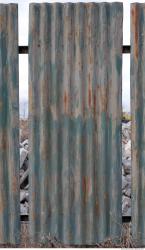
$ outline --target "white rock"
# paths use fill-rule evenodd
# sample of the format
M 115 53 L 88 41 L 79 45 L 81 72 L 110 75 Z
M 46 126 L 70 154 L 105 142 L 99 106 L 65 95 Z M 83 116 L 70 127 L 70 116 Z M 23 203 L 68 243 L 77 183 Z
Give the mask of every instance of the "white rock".
M 122 176 L 122 189 L 123 191 L 129 189 L 131 189 L 131 182 L 128 178 L 127 180 L 127 176 Z
M 26 190 L 30 189 L 29 188 L 29 184 L 28 184 L 23 188 Z
M 125 159 L 127 160 L 123 160 L 122 162 L 125 174 L 130 174 L 131 172 L 131 159 Z
M 21 143 L 22 146 L 25 147 L 25 145 L 28 145 L 28 139 L 27 139 L 22 142 Z
M 123 216 L 131 216 L 131 198 L 124 196 L 123 195 L 122 202 L 122 210 Z
M 125 176 L 122 176 L 122 190 L 123 190 L 128 186 L 128 182 Z
M 122 177 L 125 176 L 124 168 L 122 166 Z
M 129 140 L 125 145 L 124 147 L 125 155 L 126 158 L 130 158 L 131 156 L 131 140 Z
M 29 206 L 28 202 L 26 202 L 24 203 L 25 207 L 29 208 Z
M 129 123 L 122 123 L 122 143 L 125 144 L 131 139 L 131 122 L 127 122 Z
M 126 188 L 128 189 L 125 189 L 123 194 L 128 197 L 131 197 L 131 188 Z
M 21 168 L 25 160 L 28 155 L 28 151 L 26 149 L 22 148 L 20 148 L 20 168 Z
M 21 215 L 28 215 L 28 207 L 24 206 L 26 205 L 22 203 L 20 205 L 20 211 Z
M 29 192 L 24 190 L 20 190 L 20 202 L 22 202 L 25 198 L 28 202 L 29 198 Z
M 131 187 L 131 175 L 126 175 L 126 179 L 130 184 Z
M 22 177 L 24 173 L 24 169 L 21 168 L 19 174 L 20 172 L 20 177 Z
M 131 207 L 129 207 L 126 212 L 123 213 L 123 216 L 131 216 Z
M 28 144 L 27 143 L 24 147 L 28 152 L 29 148 Z

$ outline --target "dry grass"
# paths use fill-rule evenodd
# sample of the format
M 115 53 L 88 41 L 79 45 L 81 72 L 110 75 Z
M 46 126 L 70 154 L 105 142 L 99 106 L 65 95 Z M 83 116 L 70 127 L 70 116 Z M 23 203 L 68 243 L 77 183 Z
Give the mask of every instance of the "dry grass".
M 83 248 L 81 247 L 90 248 L 88 247 L 95 248 L 136 248 L 137 246 L 135 242 L 133 240 L 131 236 L 130 228 L 130 224 L 129 223 L 123 224 L 122 233 L 122 235 L 120 239 L 115 239 L 113 240 L 109 239 L 99 244 L 91 245 L 65 245 L 61 243 L 54 238 L 49 237 L 45 237 L 47 238 L 47 243 L 41 243 L 33 244 L 29 242 L 28 229 L 28 223 L 24 222 L 26 223 L 22 223 L 21 230 L 21 244 L 17 246 L 15 245 L 8 244 L 4 245 L 0 245 L 0 247 L 8 248 L 12 247 L 15 248 L 19 247 L 24 248 L 64 248 L 69 247 L 69 248 L 73 247 L 78 248 L 76 247 Z
M 113 240 L 109 239 L 102 243 L 89 246 L 90 245 L 81 246 L 75 245 L 66 245 L 62 244 L 54 238 L 52 238 L 48 236 L 47 239 L 47 243 L 43 243 L 31 244 L 29 243 L 28 228 L 28 223 L 22 223 L 21 234 L 22 235 L 21 240 L 21 247 L 25 248 L 32 247 L 39 248 L 37 247 L 44 248 L 53 248 L 53 247 L 57 248 L 76 247 L 85 247 L 90 248 L 88 247 L 101 248 L 112 248 L 116 247 L 121 248 L 135 248 L 136 246 L 136 245 L 131 236 L 130 228 L 130 224 L 128 223 L 124 223 L 122 229 L 122 235 L 120 239 L 115 239 Z M 116 242 L 118 243 L 115 243 Z
M 122 121 L 127 122 L 131 121 L 131 114 L 126 112 L 122 112 Z

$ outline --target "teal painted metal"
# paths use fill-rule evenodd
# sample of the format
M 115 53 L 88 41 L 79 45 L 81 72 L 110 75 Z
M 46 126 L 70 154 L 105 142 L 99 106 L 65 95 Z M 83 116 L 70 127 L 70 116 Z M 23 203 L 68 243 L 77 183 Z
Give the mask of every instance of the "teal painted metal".
M 18 67 L 18 8 L 16 4 L 0 4 L 0 243 L 18 243 L 20 234 L 19 229 L 19 222 L 20 218 L 19 207 L 19 180 L 18 182 L 19 174 L 19 108 L 19 104 Z
M 145 183 L 145 131 L 144 127 L 145 121 L 145 4 L 135 3 L 131 5 L 131 68 L 131 99 L 132 121 L 132 232 L 134 240 L 136 240 L 141 244 L 145 245 Z
M 29 82 L 30 158 L 30 241 L 44 241 L 48 235 L 54 236 L 63 243 L 70 244 L 92 244 L 103 241 L 109 237 L 113 239 L 120 237 L 122 220 L 121 211 L 121 111 L 122 59 L 122 23 L 123 9 L 121 3 L 67 3 L 63 4 L 59 3 L 30 4 L 29 15 Z

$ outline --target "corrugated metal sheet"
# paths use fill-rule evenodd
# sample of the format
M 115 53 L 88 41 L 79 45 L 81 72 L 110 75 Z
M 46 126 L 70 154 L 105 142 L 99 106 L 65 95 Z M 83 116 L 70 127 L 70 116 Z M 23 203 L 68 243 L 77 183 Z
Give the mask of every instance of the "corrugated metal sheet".
M 122 65 L 122 3 L 116 3 L 67 3 L 63 4 L 59 3 L 45 4 L 30 4 L 29 49 L 29 84 L 30 126 L 30 236 L 32 241 L 42 240 L 49 235 L 54 236 L 63 243 L 80 244 L 93 244 L 104 240 L 108 237 L 115 238 L 120 236 L 121 228 L 121 105 Z
M 145 243 L 145 127 L 144 129 L 145 123 L 145 4 L 135 3 L 131 5 L 131 99 L 132 121 L 132 228 L 133 238 L 138 240 L 141 243 Z
M 17 243 L 19 240 L 19 186 L 18 182 L 19 174 L 19 109 L 18 107 L 19 103 L 18 96 L 19 98 L 18 75 L 18 9 L 17 5 L 13 4 L 0 4 L 0 243 Z

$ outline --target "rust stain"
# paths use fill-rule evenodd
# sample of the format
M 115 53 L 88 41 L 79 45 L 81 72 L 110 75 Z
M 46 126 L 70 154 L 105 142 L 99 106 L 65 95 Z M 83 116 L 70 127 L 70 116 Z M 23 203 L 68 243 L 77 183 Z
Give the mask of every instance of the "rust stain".
M 1 215 L 4 211 L 4 201 L 0 202 L 0 213 Z
M 104 199 L 107 200 L 108 198 L 108 193 L 106 191 L 104 194 Z
M 109 90 L 111 85 L 111 81 L 107 83 L 106 82 L 105 86 L 103 86 L 101 90 L 102 104 L 103 111 L 106 112 L 108 109 L 108 105 L 109 101 L 108 103 Z
M 7 199 L 5 195 L 5 191 L 4 193 L 1 191 L 0 197 L 1 195 L 0 200 L 0 215 L 2 215 L 3 214 L 5 209 L 6 209 L 7 200 L 5 199 Z M 1 190 L 3 190 L 4 186 L 4 184 L 1 178 L 2 185 L 1 186 Z
M 2 26 L 4 21 L 4 17 L 0 15 L 0 28 L 2 31 Z
M 7 134 L 6 131 L 4 131 L 2 136 L 2 140 L 0 144 L 0 148 L 2 152 L 7 152 L 8 146 Z
M 90 73 L 89 72 L 88 79 L 89 83 L 88 90 L 88 103 L 90 109 L 92 105 L 92 94 L 91 81 Z
M 17 176 L 13 176 L 12 181 L 12 192 L 15 194 L 18 190 L 18 185 Z
M 31 111 L 32 112 L 36 111 L 34 109 L 33 101 L 31 100 L 33 100 L 32 89 L 32 82 L 30 82 L 29 85 L 29 108 Z
M 90 35 L 91 29 L 91 25 L 89 23 L 87 29 L 88 27 L 88 32 Z
M 88 98 L 89 106 L 91 109 L 92 99 L 92 95 L 91 90 L 89 85 L 89 97 Z
M 131 13 L 133 26 L 134 32 L 133 31 L 134 35 L 134 56 L 137 61 L 138 57 L 138 10 L 136 5 L 135 4 L 132 6 Z
M 96 114 L 96 93 L 94 93 L 93 103 L 94 102 L 93 104 L 94 108 L 94 114 Z
M 0 102 L 0 112 L 2 110 L 3 106 L 3 102 L 1 100 Z
M 91 53 L 89 60 L 90 58 L 90 64 L 93 64 L 93 55 Z
M 70 21 L 70 16 L 68 15 L 65 16 L 65 21 L 68 22 Z
M 76 38 L 79 37 L 79 30 L 76 30 L 75 34 Z
M 69 99 L 68 94 L 65 90 L 63 101 L 64 101 L 64 107 L 65 113 L 68 113 L 68 105 Z
M 3 231 L 1 226 L 0 229 L 0 239 L 3 239 Z M 1 222 L 1 217 L 0 220 Z
M 83 185 L 84 199 L 83 198 L 84 202 L 85 204 L 88 200 L 89 195 L 91 186 L 89 185 L 91 185 L 90 181 L 90 177 L 86 176 L 84 176 L 83 179 L 82 183 Z
M 34 211 L 33 213 L 31 213 L 31 218 L 34 222 L 35 221 L 37 217 L 35 213 Z M 33 209 L 33 212 L 35 208 L 36 207 L 30 209 Z M 35 199 L 34 198 L 34 200 L 35 200 Z
M 100 211 L 99 202 L 97 200 L 95 205 L 96 209 L 96 214 L 99 215 Z

